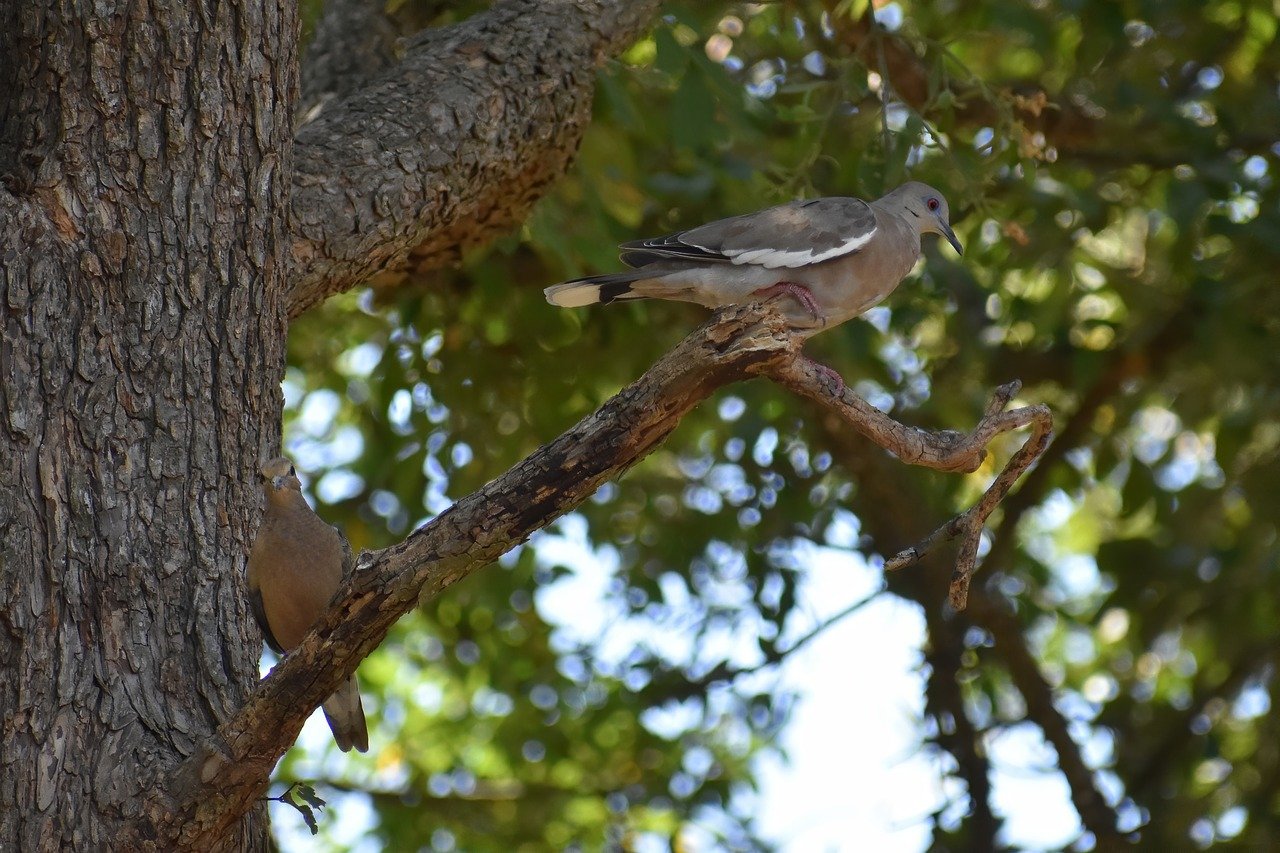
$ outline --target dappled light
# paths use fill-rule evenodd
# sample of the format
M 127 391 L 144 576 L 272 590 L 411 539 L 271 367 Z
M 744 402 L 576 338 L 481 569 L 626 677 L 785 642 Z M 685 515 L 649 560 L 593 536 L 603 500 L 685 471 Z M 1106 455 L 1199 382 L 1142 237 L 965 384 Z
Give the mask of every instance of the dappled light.
M 1256 849 L 1273 842 L 1278 770 L 1271 702 L 1276 645 L 1280 310 L 1274 260 L 1278 237 L 1275 12 L 1264 4 L 1172 2 L 1138 9 L 1099 0 L 1074 7 L 994 1 L 954 8 L 914 2 L 868 3 L 667 4 L 656 28 L 605 69 L 577 163 L 518 231 L 452 268 L 334 297 L 292 325 L 284 444 L 308 475 L 322 515 L 341 523 L 356 549 L 387 546 L 501 473 L 635 379 L 706 315 L 694 306 L 646 301 L 567 311 L 546 306 L 540 288 L 573 276 L 616 269 L 615 244 L 808 195 L 876 195 L 912 176 L 946 191 L 966 256 L 926 250 L 926 261 L 883 306 L 808 345 L 874 408 L 928 429 L 969 430 L 997 385 L 1022 380 L 1015 404 L 1047 403 L 1059 435 L 1038 468 L 990 520 L 966 614 L 945 611 L 951 550 L 887 577 L 882 594 L 916 603 L 925 618 L 923 718 L 911 722 L 922 749 L 935 757 L 941 799 L 916 812 L 914 840 L 961 848 L 1094 845 L 1127 837 L 1170 850 L 1230 840 Z M 788 844 L 760 833 L 752 788 L 801 698 L 783 670 L 815 625 L 806 572 L 835 553 L 876 567 L 976 501 L 1022 444 L 1023 432 L 998 436 L 981 468 L 962 476 L 910 469 L 857 437 L 823 409 L 760 380 L 727 388 L 688 416 L 668 442 L 618 481 L 490 568 L 407 616 L 361 669 L 377 748 L 368 756 L 318 766 L 312 749 L 290 753 L 279 778 L 313 776 L 367 795 L 370 837 L 393 848 L 510 849 L 609 844 L 647 849 Z M 1069 805 L 1078 819 L 1042 826 L 1027 817 L 1039 798 Z M 899 710 L 867 683 L 855 700 Z M 1028 775 L 1044 781 L 1033 796 L 1012 793 Z M 848 768 L 873 780 L 879 767 Z

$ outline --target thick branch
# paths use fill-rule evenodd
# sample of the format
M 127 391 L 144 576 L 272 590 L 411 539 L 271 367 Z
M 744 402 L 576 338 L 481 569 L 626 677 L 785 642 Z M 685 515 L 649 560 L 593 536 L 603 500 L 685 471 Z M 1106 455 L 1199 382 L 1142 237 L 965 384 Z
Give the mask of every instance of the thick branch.
M 293 204 L 293 261 L 289 316 L 294 317 L 330 295 L 353 287 L 384 271 L 435 269 L 459 258 L 461 253 L 513 227 L 567 168 L 589 120 L 596 69 L 638 36 L 657 9 L 658 0 L 508 0 L 458 25 L 428 31 L 409 43 L 402 61 L 347 98 L 329 103 L 317 118 L 299 130 L 294 149 Z
M 300 71 L 301 97 L 296 111 L 300 125 L 315 119 L 329 102 L 346 96 L 364 85 L 371 76 L 389 67 L 395 62 L 394 49 L 397 30 L 385 13 L 383 0 L 325 0 L 323 13 L 302 59 Z
M 230 823 L 239 818 L 266 789 L 272 768 L 295 738 L 308 714 L 384 639 L 390 627 L 423 596 L 430 597 L 487 564 L 593 494 L 602 483 L 618 476 L 656 448 L 688 412 L 723 384 L 751 376 L 772 362 L 788 359 L 796 346 L 779 315 L 746 308 L 724 310 L 666 355 L 643 376 L 570 430 L 477 492 L 461 500 L 399 544 L 378 552 L 363 554 L 356 572 L 315 630 L 271 672 L 240 711 L 181 770 L 168 807 L 172 820 L 155 835 L 140 833 L 136 841 L 152 837 L 163 847 L 206 848 Z
M 171 798 L 161 808 L 171 816 L 167 825 L 144 837 L 185 847 L 202 847 L 238 818 L 266 788 L 272 767 L 296 737 L 304 719 L 384 639 L 392 624 L 424 597 L 429 598 L 487 564 L 593 494 L 602 483 L 617 476 L 657 447 L 689 411 L 725 383 L 766 374 L 790 389 L 838 410 L 860 431 L 907 460 L 943 470 L 972 470 L 981 461 L 982 449 L 976 443 L 1037 418 L 1037 407 L 1000 413 L 1015 387 L 1002 388 L 972 436 L 924 432 L 899 425 L 846 390 L 833 398 L 820 371 L 798 354 L 798 346 L 779 315 L 753 305 L 724 309 L 670 352 L 643 376 L 565 434 L 477 492 L 460 501 L 398 545 L 361 557 L 356 571 L 314 631 L 273 670 L 242 709 L 177 773 L 175 789 L 157 795 Z

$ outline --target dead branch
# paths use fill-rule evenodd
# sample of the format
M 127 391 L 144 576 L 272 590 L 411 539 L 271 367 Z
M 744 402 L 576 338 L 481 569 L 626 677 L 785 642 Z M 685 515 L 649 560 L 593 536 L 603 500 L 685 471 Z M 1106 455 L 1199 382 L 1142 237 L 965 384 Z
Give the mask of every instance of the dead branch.
M 1040 404 L 1003 411 L 1020 388 L 1020 382 L 1013 381 L 996 389 L 980 421 L 968 435 L 950 430 L 928 431 L 902 424 L 877 409 L 845 387 L 836 389 L 823 369 L 806 359 L 798 358 L 770 369 L 769 375 L 781 385 L 832 410 L 862 434 L 905 462 L 937 470 L 969 473 L 977 470 L 983 461 L 987 444 L 998 434 L 1032 425 L 1031 437 L 1011 459 L 974 506 L 944 524 L 919 543 L 898 553 L 884 563 L 887 571 L 899 570 L 914 564 L 939 544 L 961 536 L 961 545 L 949 592 L 950 604 L 957 610 L 964 610 L 984 524 L 1021 475 L 1037 461 L 1052 439 L 1052 416 L 1047 406 Z
M 660 445 L 686 414 L 725 384 L 765 375 L 793 391 L 829 405 L 858 430 L 906 461 L 946 471 L 973 471 L 982 461 L 984 444 L 995 434 L 1034 423 L 1038 430 L 974 508 L 961 517 L 963 529 L 976 540 L 987 517 L 1015 479 L 1047 442 L 1048 412 L 1043 406 L 1001 411 L 1016 390 L 1016 383 L 999 389 L 981 422 L 969 436 L 947 431 L 932 433 L 898 424 L 846 389 L 834 395 L 826 375 L 798 354 L 801 338 L 792 336 L 783 317 L 773 309 L 756 304 L 722 309 L 636 380 L 571 429 L 475 493 L 465 497 L 397 545 L 361 555 L 356 570 L 314 630 L 270 672 L 247 701 L 174 775 L 175 784 L 146 812 L 163 815 L 157 822 L 135 826 L 129 847 L 204 848 L 266 791 L 271 769 L 292 743 L 309 713 L 379 645 L 400 615 L 489 563 L 592 495 L 601 484 L 618 476 Z

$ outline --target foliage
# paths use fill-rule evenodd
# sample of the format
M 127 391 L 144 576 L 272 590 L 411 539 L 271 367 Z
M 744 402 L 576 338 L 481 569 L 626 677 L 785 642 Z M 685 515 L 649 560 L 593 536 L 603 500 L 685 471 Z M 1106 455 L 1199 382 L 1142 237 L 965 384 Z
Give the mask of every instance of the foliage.
M 921 426 L 965 428 L 976 420 L 988 390 L 1016 376 L 1061 416 L 1058 444 L 1006 510 L 977 585 L 1019 628 L 1008 635 L 966 632 L 950 673 L 931 655 L 936 690 L 927 707 L 934 720 L 964 715 L 978 740 L 1043 715 L 1020 697 L 1016 647 L 1032 652 L 1088 758 L 1124 830 L 1172 850 L 1230 837 L 1255 850 L 1273 842 L 1280 773 L 1276 715 L 1268 713 L 1276 658 L 1280 438 L 1277 147 L 1279 57 L 1273 4 L 1240 0 L 1082 0 L 1067 4 L 990 0 L 973 3 L 885 3 L 877 12 L 887 30 L 867 31 L 865 3 L 669 4 L 654 33 L 601 73 L 596 113 L 575 169 L 512 238 L 412 285 L 335 299 L 296 324 L 290 339 L 286 440 L 326 517 L 343 524 L 357 549 L 389 544 L 590 412 L 701 320 L 701 309 L 663 302 L 564 312 L 544 304 L 541 287 L 579 273 L 617 268 L 614 244 L 803 195 L 877 195 L 911 175 L 946 191 L 967 253 L 929 249 L 924 269 L 866 321 L 821 334 L 808 348 L 877 405 Z M 859 477 L 858 454 L 798 400 L 759 382 L 728 389 L 688 419 L 661 450 L 552 531 L 408 617 L 360 671 L 375 731 L 373 753 L 341 765 L 340 786 L 370 791 L 375 835 L 389 846 L 508 850 L 693 838 L 738 848 L 757 844 L 749 812 L 754 756 L 771 745 L 793 702 L 770 674 L 807 623 L 795 604 L 805 542 L 891 553 L 972 500 L 984 481 L 878 464 L 875 478 Z M 590 580 L 592 564 L 608 575 L 601 598 L 566 622 L 562 602 Z M 894 582 L 890 590 L 938 614 L 946 586 Z M 848 510 L 866 537 L 829 542 L 831 521 Z M 960 845 L 975 828 L 938 820 L 936 840 Z M 296 750 L 279 771 L 288 780 L 304 758 Z M 930 749 L 983 752 L 938 738 Z

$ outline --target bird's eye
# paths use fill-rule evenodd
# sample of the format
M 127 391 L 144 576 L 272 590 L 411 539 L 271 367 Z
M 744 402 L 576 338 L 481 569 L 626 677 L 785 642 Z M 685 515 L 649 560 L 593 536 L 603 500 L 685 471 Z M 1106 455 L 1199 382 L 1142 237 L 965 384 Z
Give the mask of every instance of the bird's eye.
M 940 206 L 940 201 L 936 198 L 929 198 L 927 201 L 927 206 L 930 211 L 937 211 Z
M 291 465 L 288 472 L 290 476 L 296 476 L 295 468 Z

